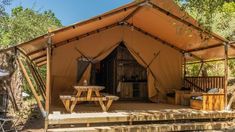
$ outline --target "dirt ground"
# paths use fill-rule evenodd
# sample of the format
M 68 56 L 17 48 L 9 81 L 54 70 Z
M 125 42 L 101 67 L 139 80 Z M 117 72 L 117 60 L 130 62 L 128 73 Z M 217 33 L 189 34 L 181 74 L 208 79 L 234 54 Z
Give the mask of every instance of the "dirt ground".
M 26 122 L 24 125 L 22 130 L 20 131 L 27 132 L 44 132 L 44 120 L 42 116 L 41 115 L 40 111 L 37 109 L 35 110 L 34 110 L 30 116 L 30 117 Z

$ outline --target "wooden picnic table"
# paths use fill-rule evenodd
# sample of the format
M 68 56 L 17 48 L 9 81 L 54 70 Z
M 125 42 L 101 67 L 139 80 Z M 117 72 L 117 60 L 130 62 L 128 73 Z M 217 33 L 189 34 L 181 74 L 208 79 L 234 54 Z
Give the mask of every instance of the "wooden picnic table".
M 113 101 L 113 100 L 117 100 L 118 98 L 117 96 L 109 95 L 103 95 L 99 92 L 105 88 L 104 86 L 74 86 L 75 91 L 76 89 L 76 94 L 73 96 L 67 95 L 61 95 L 60 97 L 65 107 L 68 112 L 73 112 L 74 109 L 78 102 L 83 102 L 85 101 L 99 103 L 103 111 L 107 111 L 110 107 Z
M 96 97 L 100 97 L 101 95 L 100 96 L 100 91 L 104 89 L 106 87 L 102 86 L 74 86 L 74 88 L 77 92 L 76 97 L 80 97 L 81 96 L 83 92 L 87 95 L 87 99 L 90 100 L 92 96 L 92 93 L 95 93 Z

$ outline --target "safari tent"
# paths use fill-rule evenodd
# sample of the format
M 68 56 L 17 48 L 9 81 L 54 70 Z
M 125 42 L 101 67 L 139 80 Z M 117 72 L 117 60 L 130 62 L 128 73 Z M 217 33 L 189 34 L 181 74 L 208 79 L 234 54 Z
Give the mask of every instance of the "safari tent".
M 143 80 L 146 82 L 146 97 L 152 102 L 161 102 L 165 103 L 167 98 L 167 94 L 172 91 L 181 89 L 185 83 L 185 65 L 188 63 L 205 63 L 208 61 L 224 61 L 225 67 L 225 75 L 222 79 L 223 83 L 219 84 L 224 90 L 223 97 L 227 105 L 227 92 L 226 87 L 227 81 L 227 61 L 235 55 L 235 48 L 232 43 L 216 34 L 206 30 L 198 24 L 196 20 L 180 9 L 180 7 L 171 0 L 139 0 L 128 4 L 103 14 L 81 22 L 53 31 L 49 30 L 47 34 L 41 36 L 27 42 L 15 46 L 8 49 L 14 49 L 25 59 L 19 59 L 19 62 L 23 68 L 27 65 L 33 75 L 39 87 L 42 87 L 42 94 L 45 99 L 45 106 L 39 102 L 38 94 L 34 91 L 35 96 L 42 108 L 45 109 L 47 115 L 53 111 L 52 107 L 62 103 L 58 97 L 63 93 L 73 92 L 73 85 L 82 85 L 85 80 L 96 85 L 97 78 L 105 76 L 96 76 L 96 81 L 90 81 L 93 75 L 94 67 L 102 71 L 102 64 L 105 64 L 110 57 L 120 46 L 125 48 L 128 53 L 132 58 L 128 60 L 136 61 L 136 63 L 124 73 L 135 67 L 142 67 L 146 73 Z M 37 68 L 46 65 L 47 69 L 46 83 L 45 84 L 37 70 Z M 117 91 L 118 84 L 124 79 L 128 80 L 124 75 L 116 79 L 115 86 L 103 83 L 103 85 L 113 87 L 113 91 Z M 112 67 L 102 75 L 110 74 L 114 75 Z M 116 65 L 116 67 L 126 65 L 127 58 L 121 63 Z M 128 77 L 135 80 L 142 80 L 138 77 Z M 134 76 L 139 74 L 138 69 Z M 25 70 L 25 74 L 27 79 L 27 71 Z M 116 74 L 122 72 L 116 70 Z M 31 83 L 29 77 L 27 82 Z M 106 76 L 109 80 L 111 76 Z M 111 93 L 116 95 L 116 92 Z M 118 61 L 114 59 L 115 63 Z

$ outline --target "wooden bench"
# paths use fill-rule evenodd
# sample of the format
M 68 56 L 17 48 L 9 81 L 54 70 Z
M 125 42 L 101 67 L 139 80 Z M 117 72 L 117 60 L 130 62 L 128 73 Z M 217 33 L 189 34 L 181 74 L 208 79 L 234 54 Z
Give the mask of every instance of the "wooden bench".
M 117 96 L 105 93 L 101 93 L 102 96 L 106 98 L 105 102 L 106 102 L 105 108 L 106 106 L 106 111 L 108 111 L 114 100 L 115 101 L 116 101 L 120 98 Z
M 68 95 L 60 95 L 60 98 L 66 110 L 66 111 L 70 111 L 70 107 L 73 97 L 74 97 L 76 96 Z
M 222 93 L 202 93 L 201 97 L 203 98 L 201 100 L 197 99 L 192 99 L 190 100 L 190 104 L 191 108 L 199 110 L 204 110 L 208 111 L 209 109 L 209 111 L 216 110 L 223 110 L 224 108 L 224 94 Z

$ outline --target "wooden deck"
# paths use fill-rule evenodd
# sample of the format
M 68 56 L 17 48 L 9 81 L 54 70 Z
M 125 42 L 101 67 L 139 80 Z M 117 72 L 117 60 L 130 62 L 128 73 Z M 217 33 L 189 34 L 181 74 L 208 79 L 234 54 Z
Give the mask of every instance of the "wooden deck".
M 138 111 L 155 110 L 161 110 L 165 109 L 166 110 L 183 109 L 187 109 L 190 107 L 177 105 L 163 104 L 153 103 L 149 102 L 131 101 L 118 101 L 113 103 L 109 111 L 107 112 L 117 112 Z M 80 104 L 75 107 L 74 113 L 88 113 L 99 112 L 103 112 L 99 105 L 97 105 L 93 103 L 82 103 L 84 104 Z M 59 107 L 52 107 L 52 109 L 51 113 L 56 111 L 60 111 L 62 113 L 68 113 L 63 106 Z
M 116 102 L 111 108 L 109 112 L 103 112 L 98 106 L 91 104 L 83 104 L 79 105 L 79 108 L 76 108 L 76 113 L 63 113 L 63 111 L 61 113 L 57 112 L 50 114 L 48 120 L 50 124 L 88 124 L 88 126 L 99 123 L 103 124 L 106 123 L 111 123 L 118 124 L 122 123 L 131 124 L 151 122 L 153 123 L 160 122 L 162 123 L 167 122 L 181 122 L 189 120 L 200 121 L 209 121 L 230 120 L 235 118 L 235 111 L 207 111 L 194 110 L 187 107 L 173 105 L 165 104 L 147 103 L 133 102 L 135 103 L 127 102 Z M 55 111 L 63 110 L 61 108 L 54 108 Z

